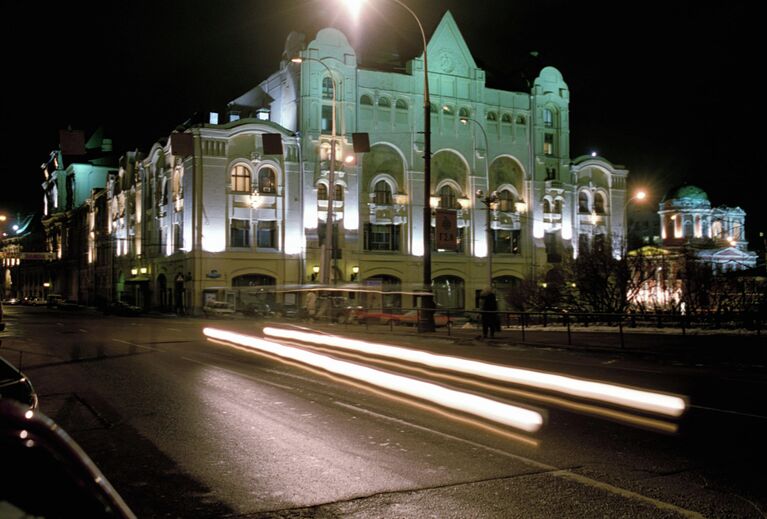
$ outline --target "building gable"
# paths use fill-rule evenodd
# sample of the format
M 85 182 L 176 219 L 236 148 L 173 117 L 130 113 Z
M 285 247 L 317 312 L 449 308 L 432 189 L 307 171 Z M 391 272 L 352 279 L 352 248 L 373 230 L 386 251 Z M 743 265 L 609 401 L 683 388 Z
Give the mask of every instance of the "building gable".
M 461 33 L 451 13 L 447 10 L 427 45 L 430 72 L 437 72 L 445 74 L 470 78 L 474 78 L 474 71 L 477 66 Z

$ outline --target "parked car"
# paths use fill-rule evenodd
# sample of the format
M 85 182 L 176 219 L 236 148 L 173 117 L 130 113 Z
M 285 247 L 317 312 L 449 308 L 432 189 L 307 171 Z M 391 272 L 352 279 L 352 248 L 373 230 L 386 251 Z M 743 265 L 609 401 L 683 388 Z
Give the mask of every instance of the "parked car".
M 2 398 L 0 402 L 0 458 L 3 468 L 0 472 L 0 517 L 83 517 L 103 519 L 135 519 L 135 515 L 88 456 L 63 429 L 42 413 L 10 399 Z
M 398 313 L 390 311 L 384 311 L 366 310 L 356 312 L 356 320 L 360 322 L 378 322 L 384 324 L 392 323 L 397 324 L 411 325 L 414 326 L 418 324 L 419 318 L 419 310 L 411 310 L 404 313 Z M 455 317 L 451 315 L 449 319 L 446 313 L 439 311 L 435 311 L 434 318 L 436 328 L 447 326 L 448 322 L 452 324 L 456 321 Z
M 206 317 L 219 317 L 224 318 L 233 317 L 235 313 L 234 306 L 230 303 L 223 301 L 208 301 L 203 307 L 203 312 Z
M 124 301 L 116 301 L 111 303 L 107 306 L 105 310 L 105 314 L 111 314 L 123 316 L 132 316 L 139 315 L 143 312 L 142 308 L 128 303 Z
M 4 358 L 0 356 L 0 399 L 13 399 L 32 409 L 38 409 L 38 397 L 29 379 L 17 368 Z
M 62 295 L 56 294 L 49 294 L 46 299 L 46 305 L 50 308 L 54 308 L 58 307 L 59 303 L 63 301 L 64 300 Z

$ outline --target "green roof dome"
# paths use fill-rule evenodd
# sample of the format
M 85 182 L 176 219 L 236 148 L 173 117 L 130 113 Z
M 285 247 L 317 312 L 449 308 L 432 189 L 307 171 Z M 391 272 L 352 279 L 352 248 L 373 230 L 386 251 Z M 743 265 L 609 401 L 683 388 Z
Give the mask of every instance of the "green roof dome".
M 692 201 L 701 201 L 699 202 L 709 201 L 707 194 L 705 191 L 698 187 L 693 185 L 683 185 L 669 191 L 664 198 L 664 201 L 676 200 L 681 199 L 686 199 Z

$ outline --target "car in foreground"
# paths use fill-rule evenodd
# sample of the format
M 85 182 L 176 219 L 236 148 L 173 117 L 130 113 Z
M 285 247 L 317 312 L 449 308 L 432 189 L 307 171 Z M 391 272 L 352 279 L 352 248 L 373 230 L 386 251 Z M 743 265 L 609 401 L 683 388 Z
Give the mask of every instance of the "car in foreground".
M 135 515 L 88 456 L 64 430 L 41 412 L 33 410 L 11 399 L 0 398 L 0 458 L 2 465 L 0 472 L 0 517 L 6 518 L 39 517 L 53 518 L 78 517 L 100 519 L 135 519 Z
M 30 380 L 17 368 L 4 358 L 0 356 L 0 398 L 16 400 L 31 409 L 38 409 L 38 397 L 34 389 Z

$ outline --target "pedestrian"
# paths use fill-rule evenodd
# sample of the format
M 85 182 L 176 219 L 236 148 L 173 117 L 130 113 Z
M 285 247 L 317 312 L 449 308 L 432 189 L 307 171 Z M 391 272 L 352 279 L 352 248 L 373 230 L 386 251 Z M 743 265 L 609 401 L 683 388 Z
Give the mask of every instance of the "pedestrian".
M 480 294 L 482 333 L 483 340 L 488 337 L 493 338 L 499 323 L 497 311 L 498 311 L 498 306 L 496 297 L 491 287 L 486 287 Z

